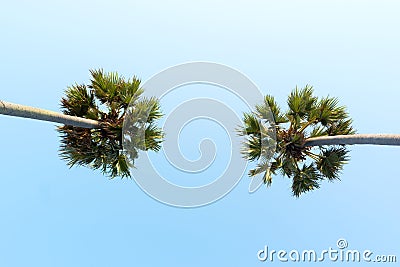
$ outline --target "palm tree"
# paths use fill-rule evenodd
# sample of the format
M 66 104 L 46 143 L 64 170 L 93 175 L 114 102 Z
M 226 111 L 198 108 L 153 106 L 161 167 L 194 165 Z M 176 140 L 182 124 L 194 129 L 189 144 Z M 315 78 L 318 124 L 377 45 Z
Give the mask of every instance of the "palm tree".
M 239 134 L 245 136 L 244 147 L 241 152 L 247 160 L 259 162 L 256 167 L 249 172 L 250 177 L 263 174 L 264 183 L 269 187 L 272 183 L 272 175 L 276 175 L 279 171 L 282 175 L 292 179 L 292 192 L 294 196 L 298 197 L 303 193 L 319 188 L 321 181 L 326 180 L 331 181 L 340 180 L 340 172 L 349 159 L 349 152 L 345 145 L 365 144 L 378 145 L 400 145 L 400 135 L 374 134 L 370 135 L 362 134 L 356 134 L 352 126 L 352 122 L 344 106 L 340 106 L 337 98 L 328 97 L 322 98 L 315 97 L 313 87 L 308 85 L 301 89 L 296 87 L 288 97 L 287 102 L 289 109 L 283 113 L 273 97 L 269 95 L 265 96 L 263 104 L 256 106 L 254 112 L 244 114 L 244 126 L 240 128 Z M 271 140 L 276 138 L 276 150 L 272 153 L 268 153 L 263 147 L 265 138 Z M 263 121 L 266 120 L 272 126 L 265 128 Z M 272 113 L 273 118 L 268 117 Z
M 141 97 L 143 90 L 140 86 L 140 80 L 135 77 L 127 80 L 115 73 L 105 73 L 101 70 L 91 70 L 91 81 L 89 85 L 81 84 L 76 84 L 67 88 L 65 95 L 61 100 L 62 114 L 51 111 L 0 101 L 0 114 L 34 119 L 64 124 L 56 128 L 61 136 L 60 157 L 65 160 L 70 167 L 77 165 L 85 166 L 94 169 L 100 169 L 102 173 L 112 178 L 117 176 L 124 177 L 130 177 L 129 167 L 133 167 L 134 161 L 138 156 L 138 150 L 151 150 L 158 151 L 163 138 L 163 133 L 154 123 L 162 116 L 158 99 Z M 130 125 L 128 129 L 130 137 L 140 134 L 142 129 L 144 134 L 143 138 L 134 138 L 128 139 L 124 137 L 122 132 L 124 120 L 128 118 Z M 123 150 L 123 141 L 129 145 L 129 150 Z

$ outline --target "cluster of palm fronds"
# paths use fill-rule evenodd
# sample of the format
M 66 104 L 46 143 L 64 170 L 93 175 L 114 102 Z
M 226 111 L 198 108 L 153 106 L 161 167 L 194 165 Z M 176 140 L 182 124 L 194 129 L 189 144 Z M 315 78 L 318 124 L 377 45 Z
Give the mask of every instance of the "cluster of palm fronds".
M 153 98 L 141 98 L 143 90 L 140 86 L 140 80 L 135 77 L 127 80 L 115 73 L 105 73 L 101 70 L 91 70 L 92 79 L 89 85 L 75 85 L 67 88 L 66 95 L 61 101 L 61 106 L 64 114 L 100 121 L 100 127 L 93 129 L 81 128 L 65 125 L 57 128 L 61 135 L 60 156 L 67 161 L 69 166 L 80 165 L 100 170 L 106 175 L 112 178 L 117 176 L 130 177 L 129 168 L 133 166 L 133 160 L 138 156 L 138 150 L 150 150 L 159 151 L 163 136 L 162 130 L 155 125 L 155 121 L 162 116 L 158 100 Z M 129 116 L 132 136 L 142 136 L 143 138 L 139 140 L 124 139 L 122 132 L 124 121 Z M 127 150 L 123 150 L 123 142 L 131 144 Z
M 272 182 L 272 175 L 279 171 L 282 175 L 292 179 L 292 193 L 298 198 L 301 194 L 320 187 L 321 180 L 327 180 L 332 181 L 339 178 L 339 174 L 348 159 L 348 151 L 345 146 L 340 145 L 327 147 L 326 146 L 310 147 L 306 145 L 306 140 L 313 137 L 354 134 L 352 123 L 344 106 L 338 106 L 338 99 L 329 97 L 323 98 L 314 97 L 311 85 L 300 89 L 296 87 L 289 96 L 287 102 L 289 108 L 287 112 L 282 112 L 273 97 L 269 95 L 265 96 L 264 103 L 256 106 L 256 111 L 244 114 L 244 125 L 240 130 L 240 134 L 246 136 L 245 146 L 242 152 L 249 161 L 259 161 L 258 166 L 250 171 L 249 176 L 254 176 L 263 173 L 265 182 L 269 187 Z M 270 120 L 269 113 L 272 113 L 274 122 L 269 122 L 275 127 L 276 139 L 276 150 L 272 155 L 265 153 L 262 147 L 262 120 Z

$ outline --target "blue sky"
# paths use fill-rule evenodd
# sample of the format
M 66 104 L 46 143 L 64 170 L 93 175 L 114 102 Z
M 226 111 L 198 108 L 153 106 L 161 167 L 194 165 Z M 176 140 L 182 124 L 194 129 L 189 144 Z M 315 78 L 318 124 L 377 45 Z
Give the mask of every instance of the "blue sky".
M 359 133 L 399 133 L 398 100 L 400 96 L 398 71 L 400 67 L 399 1 L 208 1 L 74 1 L 5 1 L 0 11 L 0 78 L 0 99 L 57 111 L 64 89 L 75 82 L 82 83 L 89 80 L 89 69 L 101 67 L 108 71 L 117 71 L 128 77 L 136 75 L 145 80 L 165 68 L 184 62 L 201 60 L 225 64 L 241 71 L 253 80 L 265 94 L 273 94 L 283 106 L 289 92 L 297 85 L 312 84 L 319 96 L 337 96 L 348 109 Z M 364 146 L 351 147 L 351 162 L 345 167 L 340 182 L 322 184 L 321 189 L 296 199 L 290 196 L 290 180 L 275 176 L 273 186 L 250 195 L 247 190 L 249 180 L 245 177 L 229 195 L 212 205 L 195 209 L 180 209 L 161 204 L 143 193 L 132 180 L 109 179 L 86 168 L 69 168 L 58 157 L 58 135 L 52 123 L 0 116 L 0 177 L 0 266 L 247 266 L 284 265 L 278 262 L 259 262 L 256 253 L 266 245 L 276 250 L 309 249 L 321 250 L 334 247 L 338 238 L 346 238 L 351 249 L 370 249 L 379 254 L 394 254 L 400 257 L 398 242 L 400 238 L 398 205 L 399 171 L 398 164 L 399 148 Z M 216 143 L 226 150 L 224 133 L 216 134 Z M 198 146 L 192 139 L 182 138 L 181 147 Z M 198 128 L 199 138 L 207 133 Z M 217 164 L 225 164 L 222 158 Z

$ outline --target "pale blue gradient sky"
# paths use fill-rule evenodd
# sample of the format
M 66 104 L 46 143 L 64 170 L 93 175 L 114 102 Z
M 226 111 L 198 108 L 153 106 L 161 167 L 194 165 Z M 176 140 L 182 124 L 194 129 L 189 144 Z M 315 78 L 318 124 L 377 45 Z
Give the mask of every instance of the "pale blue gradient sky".
M 0 12 L 0 99 L 58 111 L 63 89 L 75 82 L 88 82 L 88 69 L 101 67 L 109 71 L 117 71 L 127 76 L 137 75 L 145 80 L 164 68 L 184 62 L 197 60 L 217 62 L 236 68 L 251 78 L 264 92 L 276 96 L 279 103 L 284 104 L 287 95 L 295 85 L 313 84 L 319 96 L 338 96 L 354 118 L 354 124 L 359 133 L 400 133 L 398 113 L 400 54 L 400 5 L 398 1 L 200 1 L 151 1 L 139 1 L 11 1 L 3 2 Z M 341 182 L 322 184 L 321 189 L 297 199 L 291 197 L 288 179 L 276 177 L 272 188 L 263 189 L 252 195 L 247 192 L 249 180 L 245 177 L 229 195 L 213 205 L 197 209 L 178 209 L 161 204 L 145 195 L 133 181 L 116 179 L 111 181 L 96 172 L 83 168 L 68 169 L 58 157 L 58 138 L 54 124 L 0 116 L 1 173 L 0 186 L 0 266 L 250 266 L 281 265 L 277 263 L 260 263 L 255 254 L 267 244 L 274 249 L 325 249 L 335 246 L 337 238 L 346 237 L 352 249 L 369 249 L 382 254 L 400 254 L 398 243 L 400 237 L 398 207 L 400 186 L 398 160 L 400 148 L 363 146 L 351 148 L 351 162 L 344 169 Z M 190 146 L 192 141 L 183 139 Z

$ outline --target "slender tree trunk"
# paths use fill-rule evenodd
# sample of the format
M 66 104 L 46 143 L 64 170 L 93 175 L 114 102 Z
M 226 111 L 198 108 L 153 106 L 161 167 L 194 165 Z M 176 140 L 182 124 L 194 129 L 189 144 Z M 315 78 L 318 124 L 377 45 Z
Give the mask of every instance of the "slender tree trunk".
M 37 108 L 15 104 L 3 101 L 0 100 L 0 114 L 33 119 L 39 120 L 59 123 L 72 126 L 91 129 L 100 127 L 100 122 L 93 120 L 72 116 L 66 115 L 64 114 Z
M 357 134 L 353 135 L 345 135 L 329 136 L 310 138 L 306 140 L 305 146 L 312 146 L 333 145 L 353 145 L 360 144 L 379 145 L 383 145 L 400 146 L 400 134 Z
M 87 128 L 100 128 L 100 122 L 93 120 L 78 117 L 41 109 L 7 102 L 0 100 L 0 114 L 34 119 L 39 120 L 59 123 L 76 127 Z M 400 146 L 400 134 L 357 134 L 353 135 L 347 135 L 327 136 L 311 138 L 306 140 L 305 146 L 339 145 L 354 145 L 358 144 L 383 145 Z

